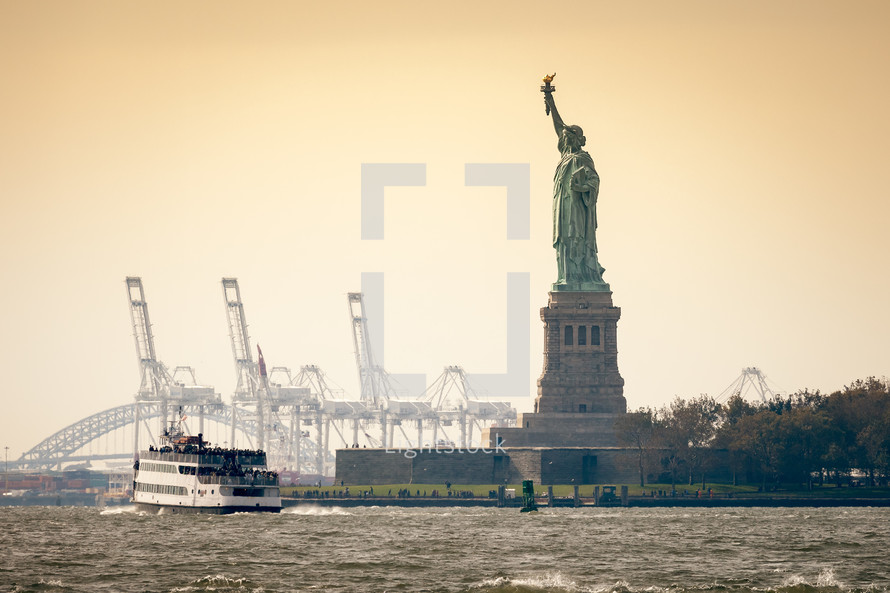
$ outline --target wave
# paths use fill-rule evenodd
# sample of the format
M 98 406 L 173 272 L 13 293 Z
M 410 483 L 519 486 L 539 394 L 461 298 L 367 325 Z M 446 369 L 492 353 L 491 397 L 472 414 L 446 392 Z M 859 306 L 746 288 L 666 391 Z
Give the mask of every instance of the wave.
M 810 591 L 816 589 L 833 589 L 845 591 L 846 587 L 841 583 L 837 579 L 832 568 L 824 568 L 817 576 L 814 582 L 809 582 L 805 577 L 795 574 L 786 577 L 779 589 L 782 591 L 794 592 L 801 591 Z
M 281 514 L 307 515 L 310 516 L 329 516 L 333 515 L 350 516 L 353 514 L 340 507 L 325 507 L 315 506 L 299 505 L 282 509 Z
M 262 592 L 263 588 L 253 583 L 248 579 L 244 577 L 238 578 L 228 577 L 221 574 L 209 575 L 194 580 L 182 587 L 175 587 L 170 590 L 171 593 L 189 593 L 205 591 L 240 592 Z
M 494 579 L 486 579 L 470 590 L 475 591 L 481 591 L 487 593 L 534 593 L 539 592 L 570 593 L 585 592 L 593 590 L 580 587 L 573 581 L 557 572 L 540 575 L 513 578 L 507 577 L 498 577 Z
M 139 512 L 138 508 L 134 505 L 123 505 L 114 507 L 106 508 L 100 512 L 100 515 L 115 515 L 135 513 Z
M 49 591 L 47 592 L 64 591 L 70 591 L 71 588 L 58 579 L 54 579 L 44 580 L 42 577 L 38 582 L 31 585 L 13 585 L 13 589 L 9 589 L 14 593 L 37 592 Z
M 620 580 L 612 584 L 584 585 L 558 572 L 519 577 L 500 577 L 485 580 L 469 588 L 468 593 L 717 593 L 888 593 L 889 589 L 874 585 L 862 588 L 847 587 L 839 581 L 832 568 L 825 568 L 811 581 L 800 575 L 795 574 L 788 577 L 777 587 L 763 587 L 737 581 L 724 583 L 714 582 L 706 584 L 686 585 L 675 583 L 664 585 L 631 586 L 627 581 Z

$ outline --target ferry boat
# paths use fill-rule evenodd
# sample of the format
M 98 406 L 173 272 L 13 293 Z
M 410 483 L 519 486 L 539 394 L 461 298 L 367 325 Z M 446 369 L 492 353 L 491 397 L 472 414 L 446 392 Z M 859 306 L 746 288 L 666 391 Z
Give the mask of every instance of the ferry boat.
M 155 512 L 228 514 L 238 512 L 281 512 L 281 503 L 278 474 L 266 468 L 266 454 L 262 451 L 213 447 L 203 440 L 203 435 L 189 436 L 183 434 L 180 422 L 171 424 L 161 437 L 161 447 L 141 452 L 134 464 L 133 502 L 139 509 Z

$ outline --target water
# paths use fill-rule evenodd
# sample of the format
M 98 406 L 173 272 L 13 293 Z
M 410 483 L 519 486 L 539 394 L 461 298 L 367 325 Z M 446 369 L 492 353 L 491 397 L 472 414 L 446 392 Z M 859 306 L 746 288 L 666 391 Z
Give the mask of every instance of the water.
M 514 509 L 291 508 L 281 514 L 193 515 L 147 515 L 125 507 L 103 511 L 87 508 L 0 508 L 0 591 L 81 592 L 300 592 L 304 591 L 365 592 L 534 593 L 546 591 L 612 593 L 890 593 L 890 511 L 883 509 L 555 509 L 524 516 Z

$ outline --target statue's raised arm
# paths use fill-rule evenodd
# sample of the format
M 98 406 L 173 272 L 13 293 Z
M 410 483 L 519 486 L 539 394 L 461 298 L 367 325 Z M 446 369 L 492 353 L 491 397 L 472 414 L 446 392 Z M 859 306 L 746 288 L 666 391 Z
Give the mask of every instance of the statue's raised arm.
M 564 127 L 564 123 L 557 110 L 553 96 L 553 91 L 554 93 L 557 87 L 550 85 L 556 75 L 555 71 L 553 75 L 545 75 L 543 78 L 544 85 L 541 86 L 541 92 L 544 93 L 545 103 L 545 114 L 552 115 L 555 131 L 559 137 Z
M 565 125 L 556 107 L 552 93 L 545 93 L 545 104 L 548 109 L 548 111 L 552 118 L 555 130 L 558 136 L 562 133 Z

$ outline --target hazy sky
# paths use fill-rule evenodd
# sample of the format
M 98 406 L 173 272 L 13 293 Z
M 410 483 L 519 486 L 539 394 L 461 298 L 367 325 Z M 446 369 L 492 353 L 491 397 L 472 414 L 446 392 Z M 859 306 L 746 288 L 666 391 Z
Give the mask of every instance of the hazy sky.
M 353 396 L 358 392 L 345 294 L 360 289 L 362 271 L 385 273 L 386 365 L 391 372 L 437 375 L 450 363 L 476 373 L 504 372 L 506 272 L 531 273 L 530 389 L 514 403 L 528 412 L 542 362 L 543 330 L 538 315 L 556 271 L 550 239 L 552 176 L 559 154 L 539 89 L 541 75 L 556 70 L 556 101 L 566 122 L 583 125 L 601 179 L 598 244 L 616 305 L 620 306 L 619 363 L 629 407 L 664 404 L 676 395 L 719 394 L 747 366 L 759 366 L 780 390 L 834 390 L 859 377 L 890 375 L 888 184 L 890 117 L 890 2 L 749 1 L 601 2 L 210 2 L 1 1 L 0 6 L 0 305 L 2 392 L 0 442 L 14 459 L 54 431 L 93 413 L 131 401 L 140 379 L 124 282 L 126 275 L 143 277 L 159 356 L 170 366 L 191 365 L 228 400 L 236 382 L 219 279 L 239 277 L 252 341 L 261 343 L 269 365 L 318 364 Z M 528 241 L 506 241 L 504 189 L 464 187 L 464 163 L 529 163 L 531 172 L 531 235 Z M 360 240 L 361 164 L 426 162 L 427 185 L 387 190 L 384 241 Z

